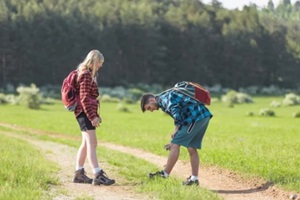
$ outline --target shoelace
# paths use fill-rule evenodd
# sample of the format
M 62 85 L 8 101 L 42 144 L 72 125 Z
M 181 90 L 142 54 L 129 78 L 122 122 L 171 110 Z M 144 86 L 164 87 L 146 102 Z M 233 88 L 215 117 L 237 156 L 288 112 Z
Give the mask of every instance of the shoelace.
M 108 175 L 103 171 L 103 175 L 104 177 L 109 179 Z
M 102 170 L 97 177 L 101 176 L 105 178 L 109 179 L 108 175 Z

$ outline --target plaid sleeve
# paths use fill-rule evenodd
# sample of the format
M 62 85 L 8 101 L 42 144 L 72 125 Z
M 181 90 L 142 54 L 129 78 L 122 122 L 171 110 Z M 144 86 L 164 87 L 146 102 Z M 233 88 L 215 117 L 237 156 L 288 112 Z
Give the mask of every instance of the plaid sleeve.
M 183 125 L 187 125 L 200 120 L 207 117 L 212 117 L 212 114 L 210 112 L 203 104 L 196 101 L 180 93 L 173 91 L 159 96 L 160 100 L 159 104 L 163 111 L 167 113 L 174 119 L 174 123 L 176 126 Z
M 169 109 L 171 114 L 173 117 L 175 126 L 178 126 L 182 124 L 182 120 L 181 109 L 182 109 L 180 103 L 181 101 L 182 103 L 183 96 L 176 93 L 171 93 L 168 109 Z
M 161 96 L 161 103 L 164 111 L 170 115 L 174 120 L 174 124 L 177 126 L 181 124 L 182 119 L 181 118 L 180 110 L 181 110 L 179 103 L 180 102 L 182 97 L 171 92 L 170 92 L 166 94 Z
M 80 94 L 80 102 L 82 106 L 83 110 L 87 116 L 90 121 L 92 121 L 95 117 L 99 116 L 97 114 L 97 104 L 95 110 L 95 104 L 92 100 L 91 102 L 91 96 L 93 92 L 94 88 L 93 89 L 93 84 L 95 84 L 90 74 L 88 73 L 83 73 L 79 80 Z

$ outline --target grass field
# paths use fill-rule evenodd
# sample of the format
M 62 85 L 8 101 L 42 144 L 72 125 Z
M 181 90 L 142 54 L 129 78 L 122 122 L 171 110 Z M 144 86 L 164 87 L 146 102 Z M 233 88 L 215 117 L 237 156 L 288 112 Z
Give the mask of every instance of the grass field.
M 261 98 L 257 97 L 254 104 L 235 105 L 232 109 L 221 103 L 217 102 L 209 107 L 214 115 L 212 119 L 203 142 L 201 153 L 201 163 L 207 165 L 216 165 L 241 172 L 246 176 L 259 176 L 285 188 L 292 190 L 300 191 L 300 173 L 299 169 L 300 163 L 300 118 L 293 118 L 292 115 L 295 111 L 300 111 L 300 106 L 272 108 L 276 115 L 275 117 L 262 117 L 258 115 L 260 109 L 268 107 L 273 99 L 282 100 L 280 97 L 265 97 Z M 173 122 L 171 118 L 160 111 L 151 113 L 142 113 L 138 104 L 126 105 L 130 111 L 128 114 L 117 110 L 118 104 L 112 103 L 101 103 L 101 115 L 103 119 L 103 123 L 98 131 L 98 139 L 128 146 L 139 148 L 161 155 L 167 155 L 162 146 L 170 141 L 170 134 L 173 132 Z M 73 113 L 68 112 L 63 108 L 62 103 L 58 102 L 54 105 L 43 105 L 41 110 L 29 110 L 23 106 L 4 105 L 0 105 L 0 117 L 1 121 L 42 130 L 79 136 L 80 134 L 77 123 L 74 118 Z M 188 156 L 186 151 L 182 149 L 180 159 L 187 160 Z M 247 112 L 253 112 L 255 116 L 248 116 Z
M 0 132 L 1 136 L 5 140 L 0 140 L 0 151 L 2 156 L 0 160 L 5 170 L 1 170 L 0 187 L 0 199 L 4 199 L 17 200 L 21 199 L 25 200 L 52 199 L 60 194 L 65 194 L 64 190 L 57 191 L 53 193 L 49 191 L 51 185 L 60 185 L 57 175 L 58 169 L 55 164 L 44 159 L 42 154 L 35 149 L 30 144 L 18 139 L 8 137 L 1 134 L 9 131 L 9 129 L 0 127 Z M 221 198 L 215 193 L 206 189 L 202 188 L 195 190 L 194 187 L 183 187 L 178 183 L 183 180 L 172 177 L 163 181 L 164 186 L 163 188 L 161 178 L 149 180 L 146 175 L 148 172 L 157 170 L 157 166 L 143 160 L 130 155 L 109 149 L 99 147 L 100 156 L 99 163 L 110 163 L 109 172 L 114 171 L 115 176 L 118 177 L 118 184 L 125 185 L 134 185 L 135 192 L 145 194 L 152 199 L 197 200 L 220 200 Z M 40 137 L 36 134 L 35 136 L 44 140 L 49 140 L 66 144 L 72 147 L 78 148 L 79 140 L 73 139 L 67 140 L 45 136 Z M 86 194 L 75 199 L 94 199 Z M 14 130 L 14 134 L 30 134 L 30 132 L 24 131 L 18 131 Z
M 0 161 L 1 165 L 0 176 L 0 199 L 8 199 L 12 200 L 25 199 L 35 200 L 46 199 L 51 199 L 51 197 L 42 192 L 48 188 L 49 184 L 56 185 L 58 182 L 57 178 L 54 176 L 54 172 L 58 170 L 58 167 L 53 163 L 45 159 L 38 150 L 35 149 L 25 142 L 17 139 L 8 137 L 1 135 L 0 146 Z

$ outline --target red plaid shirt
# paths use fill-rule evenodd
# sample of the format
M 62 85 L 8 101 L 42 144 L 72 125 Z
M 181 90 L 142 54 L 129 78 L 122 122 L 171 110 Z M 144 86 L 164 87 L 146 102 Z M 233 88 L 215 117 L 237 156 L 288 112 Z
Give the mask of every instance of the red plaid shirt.
M 99 117 L 99 114 L 97 113 L 99 104 L 99 100 L 98 102 L 97 98 L 99 95 L 97 83 L 92 79 L 91 73 L 87 70 L 82 74 L 81 74 L 76 84 L 75 85 L 76 91 L 79 91 L 80 101 L 77 106 L 74 112 L 74 113 L 76 117 L 82 112 L 84 112 L 87 116 L 90 121 L 92 121 L 95 117 Z

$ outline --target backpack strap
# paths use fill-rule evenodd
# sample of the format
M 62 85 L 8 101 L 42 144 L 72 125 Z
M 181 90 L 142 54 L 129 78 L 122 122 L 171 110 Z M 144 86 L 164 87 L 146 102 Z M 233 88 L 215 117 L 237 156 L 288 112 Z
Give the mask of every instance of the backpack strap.
M 155 96 L 159 96 L 164 94 L 173 90 L 175 88 L 172 88 L 168 89 L 163 91 L 163 92 L 156 94 L 155 95 Z
M 197 101 L 200 101 L 196 99 L 194 95 L 195 94 L 193 94 L 188 90 L 185 88 L 174 87 L 172 88 L 175 92 L 176 91 L 180 93 L 193 99 Z

